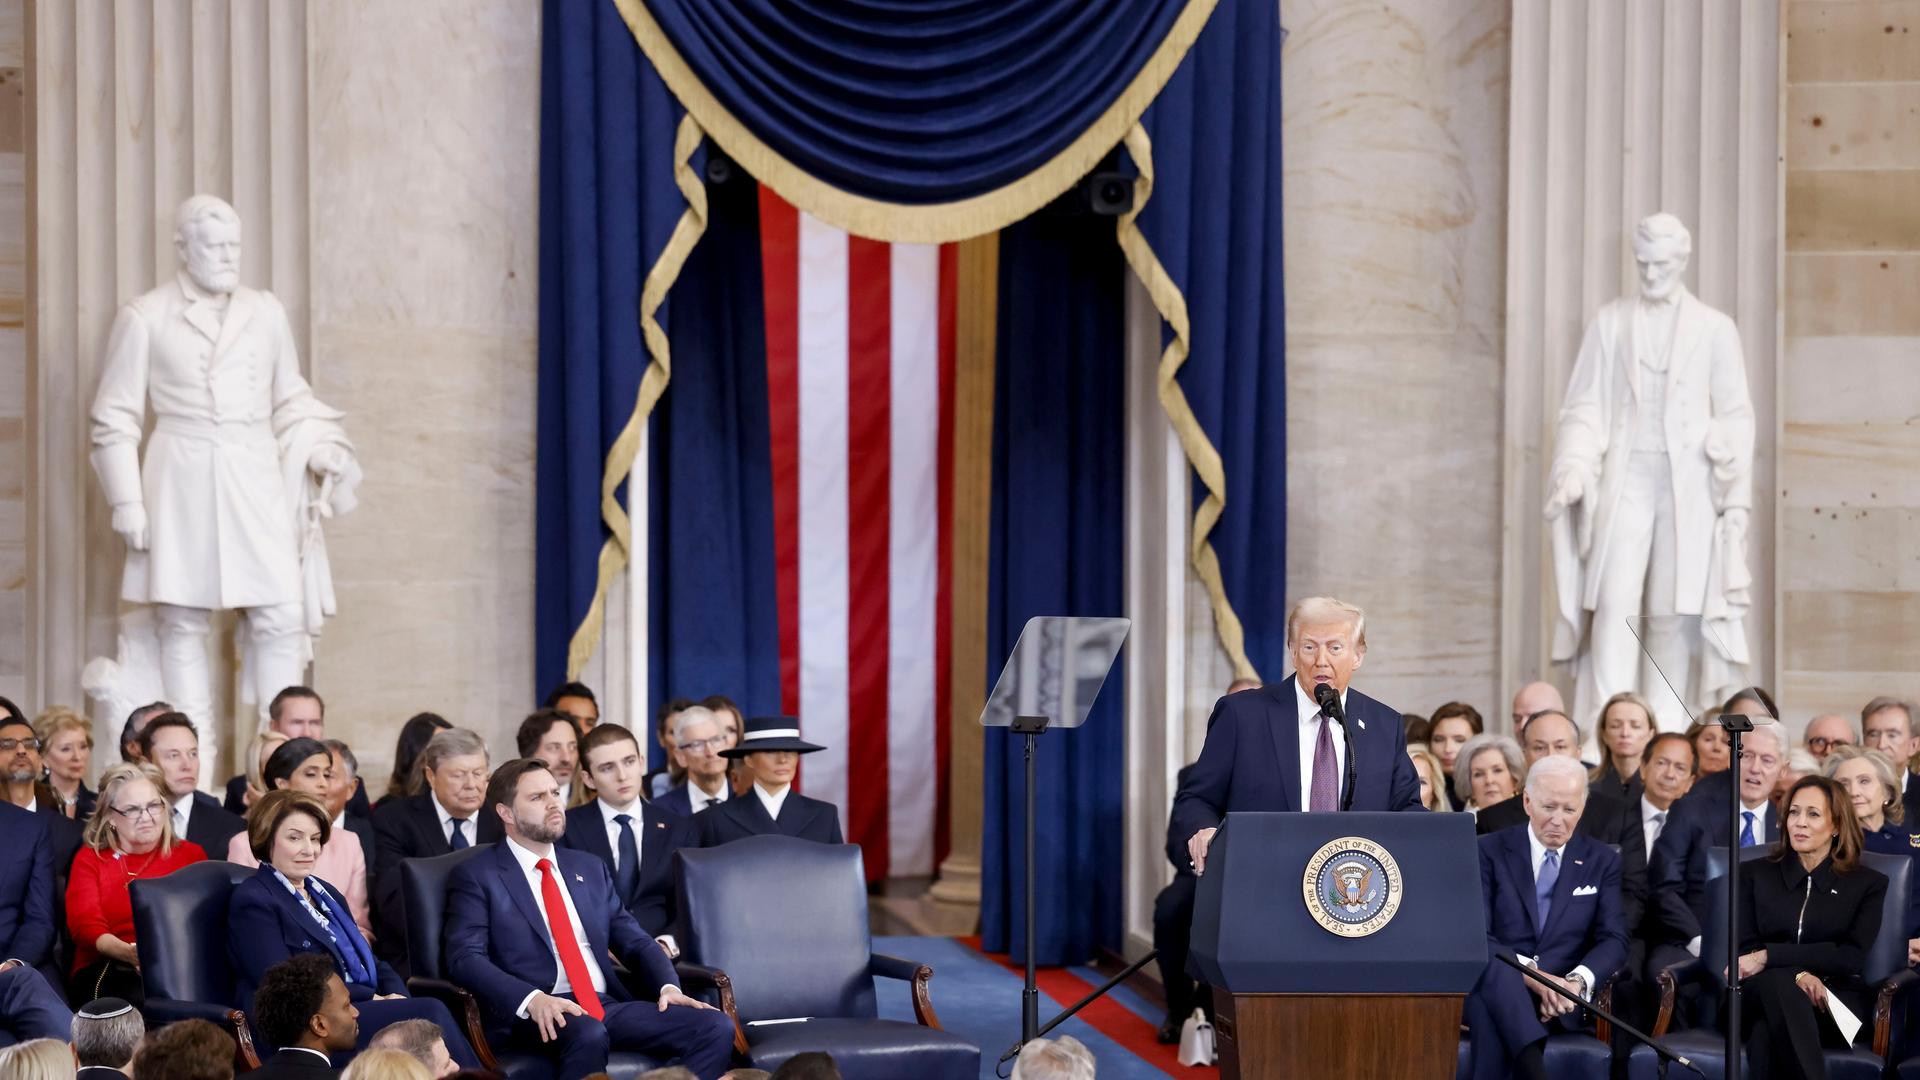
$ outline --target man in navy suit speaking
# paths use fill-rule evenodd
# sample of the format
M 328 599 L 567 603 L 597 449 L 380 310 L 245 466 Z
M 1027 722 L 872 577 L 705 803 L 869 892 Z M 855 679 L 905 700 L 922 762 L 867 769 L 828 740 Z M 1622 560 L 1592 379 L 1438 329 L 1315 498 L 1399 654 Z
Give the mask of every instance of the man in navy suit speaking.
M 1201 754 L 1178 793 L 1171 813 L 1177 835 L 1184 835 L 1195 873 L 1204 873 L 1207 850 L 1225 814 L 1237 811 L 1421 810 L 1418 777 L 1407 754 L 1401 712 L 1348 688 L 1366 653 L 1365 616 L 1360 608 L 1331 598 L 1317 597 L 1300 601 L 1289 615 L 1286 634 L 1296 672 L 1282 682 L 1222 697 L 1215 707 Z M 1319 695 L 1328 694 L 1339 702 L 1331 717 Z M 1352 782 L 1347 783 L 1349 737 L 1353 757 Z M 1348 730 L 1343 737 L 1339 714 L 1343 714 Z

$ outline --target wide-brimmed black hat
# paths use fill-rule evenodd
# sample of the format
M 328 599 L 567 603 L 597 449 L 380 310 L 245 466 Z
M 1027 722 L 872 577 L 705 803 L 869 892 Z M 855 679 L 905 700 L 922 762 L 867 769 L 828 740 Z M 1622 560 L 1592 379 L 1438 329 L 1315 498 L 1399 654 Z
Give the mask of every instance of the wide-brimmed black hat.
M 740 744 L 721 752 L 722 757 L 739 758 L 749 753 L 771 751 L 791 751 L 804 754 L 821 750 L 825 748 L 799 739 L 800 729 L 798 719 L 791 717 L 760 717 L 745 720 Z

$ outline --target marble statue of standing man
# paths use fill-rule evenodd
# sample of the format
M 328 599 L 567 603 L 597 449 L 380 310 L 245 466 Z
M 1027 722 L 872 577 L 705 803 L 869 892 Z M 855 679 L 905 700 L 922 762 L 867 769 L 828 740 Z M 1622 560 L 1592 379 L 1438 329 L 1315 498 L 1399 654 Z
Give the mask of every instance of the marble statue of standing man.
M 270 294 L 239 286 L 241 223 L 232 206 L 212 195 L 194 195 L 176 213 L 174 239 L 181 268 L 176 277 L 122 307 L 111 329 L 101 381 L 91 411 L 92 463 L 112 511 L 112 528 L 128 544 L 121 599 L 152 606 L 164 697 L 200 727 L 202 756 L 214 753 L 207 639 L 215 610 L 243 610 L 242 686 L 262 711 L 281 688 L 303 682 L 313 636 L 333 607 L 331 580 L 318 520 L 353 508 L 360 471 L 336 411 L 317 401 L 299 369 L 291 326 L 282 304 Z M 156 421 L 142 463 L 139 448 L 148 405 Z
M 1691 235 L 1673 215 L 1659 212 L 1638 223 L 1633 235 L 1639 293 L 1605 304 L 1585 332 L 1561 411 L 1545 510 L 1551 526 L 1559 603 L 1552 658 L 1576 664 L 1575 717 L 1591 725 L 1601 704 L 1615 693 L 1635 689 L 1654 701 L 1661 728 L 1674 729 L 1687 721 L 1661 671 L 1697 712 L 1740 686 L 1749 655 L 1744 620 L 1751 598 L 1746 542 L 1752 497 L 1755 422 L 1738 331 L 1732 319 L 1697 299 L 1681 284 L 1691 251 Z M 1658 671 L 1647 663 L 1629 617 L 1701 615 L 1703 620 L 1650 620 L 1649 648 L 1658 659 Z

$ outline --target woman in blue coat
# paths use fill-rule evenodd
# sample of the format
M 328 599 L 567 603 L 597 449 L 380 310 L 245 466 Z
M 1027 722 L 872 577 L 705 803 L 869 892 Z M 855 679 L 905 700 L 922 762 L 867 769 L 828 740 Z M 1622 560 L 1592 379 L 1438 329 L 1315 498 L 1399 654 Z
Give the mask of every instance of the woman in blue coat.
M 256 873 L 234 889 L 229 906 L 229 952 L 243 1005 L 251 1012 L 254 992 L 269 968 L 301 952 L 330 954 L 360 1013 L 358 1052 L 382 1029 L 401 1020 L 425 1019 L 442 1029 L 450 1057 L 464 1067 L 478 1067 L 477 1057 L 445 1005 L 434 999 L 408 997 L 404 983 L 387 963 L 377 960 L 338 891 L 310 873 L 333 828 L 323 806 L 315 797 L 285 789 L 270 792 L 252 806 L 247 817 L 250 846 L 261 865 Z

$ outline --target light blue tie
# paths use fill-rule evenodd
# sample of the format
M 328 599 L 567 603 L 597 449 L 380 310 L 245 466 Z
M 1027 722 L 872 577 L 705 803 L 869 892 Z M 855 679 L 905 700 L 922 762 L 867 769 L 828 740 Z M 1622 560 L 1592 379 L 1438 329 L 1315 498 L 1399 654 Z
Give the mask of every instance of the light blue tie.
M 1536 885 L 1537 907 L 1540 929 L 1546 925 L 1551 906 L 1551 898 L 1559 873 L 1559 852 L 1555 849 L 1550 849 L 1545 852 L 1544 860 L 1538 875 Z
M 1741 847 L 1753 846 L 1758 843 L 1755 837 L 1754 827 L 1755 813 L 1751 811 L 1742 811 L 1744 822 L 1740 838 Z

